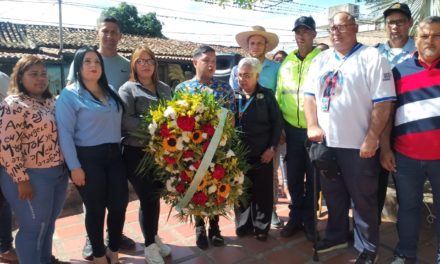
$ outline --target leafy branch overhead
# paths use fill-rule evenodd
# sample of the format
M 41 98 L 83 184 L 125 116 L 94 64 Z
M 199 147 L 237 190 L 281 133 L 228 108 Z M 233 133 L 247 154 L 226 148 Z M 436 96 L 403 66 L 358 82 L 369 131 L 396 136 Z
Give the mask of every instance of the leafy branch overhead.
M 112 16 L 116 18 L 119 22 L 122 33 L 129 34 L 163 38 L 162 29 L 162 23 L 157 19 L 156 14 L 151 12 L 144 15 L 139 16 L 137 9 L 135 6 L 127 4 L 126 2 L 122 2 L 116 7 L 112 7 L 104 9 L 101 14 L 103 16 Z
M 197 2 L 201 2 L 211 4 L 216 4 L 222 6 L 230 5 L 238 7 L 245 9 L 252 9 L 254 4 L 258 2 L 262 2 L 265 0 L 194 0 Z

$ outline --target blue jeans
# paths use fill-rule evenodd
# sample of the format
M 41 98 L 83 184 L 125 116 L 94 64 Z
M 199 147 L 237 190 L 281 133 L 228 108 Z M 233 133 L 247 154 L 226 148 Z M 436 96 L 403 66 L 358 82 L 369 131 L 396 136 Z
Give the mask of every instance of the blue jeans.
M 1 206 L 0 204 L 0 253 L 4 253 L 12 248 L 12 243 L 13 239 L 12 234 L 12 212 L 8 202 L 5 200 Z
M 440 160 L 419 160 L 413 159 L 396 152 L 396 159 L 397 171 L 395 174 L 396 188 L 399 205 L 398 212 L 397 226 L 399 238 L 395 253 L 401 256 L 415 258 L 417 254 L 417 248 L 420 226 L 420 221 L 421 209 L 423 205 L 423 194 L 425 179 L 429 179 L 431 185 L 436 211 L 440 213 Z M 437 238 L 440 238 L 440 224 L 437 220 Z M 437 254 L 439 263 L 440 255 L 438 250 Z
M 20 264 L 33 264 L 40 263 L 45 264 L 50 263 L 52 252 L 52 241 L 55 225 L 55 221 L 63 207 L 67 188 L 68 176 L 66 167 L 63 164 L 58 166 L 49 168 L 31 169 L 26 170 L 29 175 L 33 193 L 33 198 L 30 200 L 23 200 L 19 199 L 17 185 L 2 167 L 0 171 L 0 181 L 3 194 L 11 206 L 15 214 L 19 227 L 15 241 L 18 258 Z

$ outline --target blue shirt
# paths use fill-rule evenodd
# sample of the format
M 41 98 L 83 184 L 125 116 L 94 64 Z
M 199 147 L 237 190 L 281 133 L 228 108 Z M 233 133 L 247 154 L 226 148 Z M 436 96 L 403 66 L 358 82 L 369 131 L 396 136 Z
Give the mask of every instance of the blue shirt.
M 191 93 L 198 93 L 202 91 L 211 91 L 214 95 L 215 99 L 224 107 L 230 110 L 235 113 L 236 111 L 234 92 L 229 85 L 229 84 L 223 81 L 215 79 L 211 79 L 210 85 L 207 85 L 202 83 L 194 77 L 193 79 L 183 82 L 177 85 L 176 90 L 179 91 L 187 91 Z
M 410 37 L 407 42 L 403 47 L 399 53 L 398 53 L 389 46 L 388 41 L 384 43 L 381 43 L 376 46 L 381 55 L 387 59 L 392 68 L 397 64 L 402 62 L 408 58 L 412 57 L 416 49 L 414 40 Z
M 82 167 L 77 157 L 76 146 L 95 146 L 107 143 L 120 143 L 121 137 L 121 128 L 122 108 L 120 105 L 118 110 L 117 102 L 111 97 L 107 95 L 107 103 L 102 103 L 94 98 L 88 91 L 74 83 L 62 90 L 55 106 L 55 112 L 58 129 L 60 144 L 66 162 L 70 170 Z
M 269 89 L 274 93 L 275 93 L 277 84 L 277 80 L 278 72 L 280 65 L 278 62 L 266 59 L 265 59 L 262 64 L 262 68 L 259 76 L 258 83 L 262 86 Z M 231 72 L 229 83 L 234 90 L 238 90 L 239 88 L 238 80 L 237 75 L 237 66 L 234 66 Z

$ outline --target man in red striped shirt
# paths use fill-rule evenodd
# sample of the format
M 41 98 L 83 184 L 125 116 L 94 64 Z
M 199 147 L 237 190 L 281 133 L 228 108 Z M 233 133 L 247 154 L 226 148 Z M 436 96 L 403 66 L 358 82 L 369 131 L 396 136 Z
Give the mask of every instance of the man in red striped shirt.
M 395 66 L 393 73 L 396 86 L 397 99 L 393 130 L 393 145 L 394 153 L 392 152 L 389 140 L 392 120 L 381 141 L 381 162 L 383 167 L 395 173 L 395 178 L 399 203 L 398 216 L 398 229 L 399 241 L 395 249 L 395 260 L 391 263 L 416 263 L 417 246 L 425 178 L 430 180 L 434 197 L 434 202 L 437 212 L 440 212 L 440 64 L 440 16 L 432 16 L 424 19 L 418 26 L 415 39 L 417 51 L 413 57 Z M 437 220 L 437 237 L 440 237 L 440 225 Z

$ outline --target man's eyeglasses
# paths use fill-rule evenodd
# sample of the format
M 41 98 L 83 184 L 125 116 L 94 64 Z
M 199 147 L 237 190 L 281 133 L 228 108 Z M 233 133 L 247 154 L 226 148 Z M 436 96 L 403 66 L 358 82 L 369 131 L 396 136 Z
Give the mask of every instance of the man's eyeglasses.
M 407 20 L 405 19 L 400 19 L 398 20 L 386 21 L 386 25 L 390 27 L 394 26 L 399 27 L 400 27 L 404 26 L 407 22 Z
M 432 34 L 426 34 L 418 35 L 415 37 L 423 40 L 428 40 L 430 37 L 434 40 L 432 41 L 436 41 L 440 40 L 440 33 L 436 33 Z
M 326 29 L 330 33 L 337 31 L 341 33 L 347 32 L 348 31 L 348 27 L 351 26 L 356 25 L 354 24 L 343 24 L 339 25 L 334 25 Z
M 154 59 L 139 59 L 135 62 L 139 65 L 155 65 L 156 63 Z

